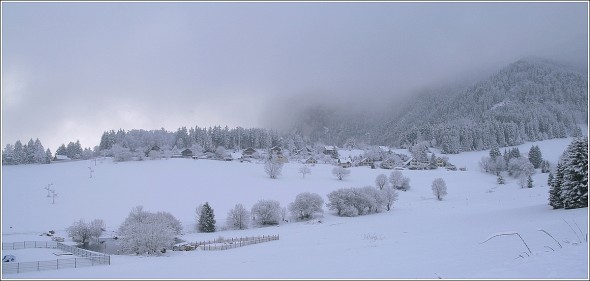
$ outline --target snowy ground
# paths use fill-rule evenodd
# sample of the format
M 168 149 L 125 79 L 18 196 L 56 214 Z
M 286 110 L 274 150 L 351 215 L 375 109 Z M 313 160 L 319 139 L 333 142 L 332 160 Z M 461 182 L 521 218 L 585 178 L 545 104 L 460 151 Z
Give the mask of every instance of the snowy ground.
M 66 237 L 65 228 L 81 217 L 87 221 L 97 218 L 103 219 L 110 231 L 115 230 L 134 206 L 141 205 L 148 211 L 168 211 L 181 220 L 185 228 L 183 239 L 193 241 L 246 236 L 280 234 L 280 240 L 223 251 L 168 252 L 164 257 L 112 256 L 111 265 L 4 275 L 4 278 L 303 278 L 588 278 L 588 209 L 553 210 L 547 204 L 547 174 L 538 173 L 533 176 L 534 189 L 521 189 L 515 180 L 507 177 L 507 185 L 497 185 L 495 176 L 480 172 L 478 162 L 487 151 L 449 155 L 450 161 L 458 167 L 466 167 L 468 171 L 402 171 L 410 180 L 411 190 L 402 192 L 392 211 L 353 218 L 340 218 L 327 209 L 321 223 L 316 221 L 280 224 L 280 226 L 204 234 L 194 232 L 195 207 L 207 200 L 213 208 L 219 225 L 223 226 L 227 212 L 238 202 L 249 208 L 260 199 L 275 199 L 286 207 L 300 192 L 311 191 L 323 196 L 338 188 L 374 185 L 375 176 L 382 173 L 389 176 L 390 170 L 355 167 L 349 177 L 340 182 L 331 173 L 332 165 L 316 164 L 304 179 L 297 171 L 301 164 L 286 163 L 281 177 L 275 180 L 268 179 L 261 164 L 202 160 L 176 159 L 122 163 L 83 161 L 46 165 L 2 166 L 2 242 L 46 240 L 51 238 L 38 235 L 54 229 L 57 236 Z M 524 155 L 533 144 L 538 144 L 545 158 L 554 164 L 572 139 L 557 139 L 518 146 Z M 431 182 L 438 177 L 444 178 L 448 187 L 448 197 L 438 202 L 431 193 Z M 44 189 L 50 182 L 59 194 L 54 205 Z M 497 237 L 480 244 L 493 235 L 506 232 L 520 234 L 530 249 L 515 235 Z M 544 233 L 539 228 L 549 232 L 561 245 Z M 95 171 L 90 179 L 88 166 Z

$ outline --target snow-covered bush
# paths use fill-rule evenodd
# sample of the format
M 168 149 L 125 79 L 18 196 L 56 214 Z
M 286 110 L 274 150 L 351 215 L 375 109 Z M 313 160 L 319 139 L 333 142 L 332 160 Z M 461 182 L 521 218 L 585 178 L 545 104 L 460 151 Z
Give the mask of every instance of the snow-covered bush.
M 252 206 L 251 212 L 252 218 L 252 222 L 260 226 L 269 225 L 275 225 L 279 224 L 280 218 L 281 207 L 279 202 L 275 200 L 261 200 Z
M 386 198 L 385 193 L 371 186 L 367 186 L 362 188 L 343 188 L 330 192 L 327 196 L 329 202 L 325 205 L 331 210 L 336 211 L 338 216 L 354 216 L 367 214 L 380 211 L 383 207 L 387 207 L 387 203 L 395 201 L 395 195 L 390 194 L 390 198 Z
M 242 204 L 236 204 L 234 208 L 229 211 L 228 214 L 226 222 L 228 227 L 231 229 L 240 229 L 238 230 L 246 229 L 248 228 L 249 222 L 250 214 L 248 210 L 244 208 Z
M 433 193 L 440 202 L 443 198 L 443 197 L 447 195 L 447 187 L 445 182 L 444 179 L 441 178 L 437 178 L 433 181 L 432 185 L 432 189 Z
M 339 166 L 338 167 L 334 167 L 332 170 L 332 174 L 333 174 L 340 180 L 341 180 L 346 177 L 350 175 L 350 170 Z
M 289 204 L 289 210 L 292 216 L 298 220 L 306 220 L 314 218 L 314 216 L 323 212 L 322 208 L 324 201 L 321 196 L 315 193 L 304 192 L 297 195 L 295 201 Z
M 159 255 L 167 249 L 170 249 L 174 243 L 175 231 L 170 222 L 166 219 L 167 215 L 159 215 L 144 211 L 142 206 L 138 206 L 133 209 L 123 223 L 119 227 L 118 233 L 121 249 L 124 253 L 142 255 Z
M 105 229 L 105 225 L 102 219 L 96 219 L 90 222 L 91 223 L 87 223 L 82 219 L 74 223 L 66 229 L 68 236 L 72 238 L 73 241 L 83 245 L 87 245 L 94 239 L 98 239 Z

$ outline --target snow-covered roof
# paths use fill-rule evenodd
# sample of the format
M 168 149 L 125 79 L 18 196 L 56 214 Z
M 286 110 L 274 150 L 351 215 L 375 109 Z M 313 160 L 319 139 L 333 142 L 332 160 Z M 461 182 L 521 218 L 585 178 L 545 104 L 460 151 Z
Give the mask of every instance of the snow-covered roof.
M 57 160 L 70 160 L 70 158 L 65 155 L 56 155 L 55 158 Z

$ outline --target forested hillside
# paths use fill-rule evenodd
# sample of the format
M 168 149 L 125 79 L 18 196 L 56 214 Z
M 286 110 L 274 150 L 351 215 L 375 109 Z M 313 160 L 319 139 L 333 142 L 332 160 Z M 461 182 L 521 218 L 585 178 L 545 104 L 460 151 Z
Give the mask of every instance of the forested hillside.
M 359 142 L 407 147 L 425 140 L 432 146 L 441 148 L 445 153 L 488 149 L 494 145 L 503 146 L 518 145 L 524 142 L 581 135 L 579 124 L 587 124 L 588 85 L 586 75 L 570 67 L 539 58 L 526 58 L 511 64 L 490 77 L 461 90 L 453 89 L 442 89 L 423 93 L 408 101 L 393 103 L 386 111 L 351 115 L 340 112 L 330 114 L 330 109 L 315 108 L 307 111 L 305 119 L 301 120 L 298 131 L 304 134 L 308 133 L 310 139 L 342 145 Z

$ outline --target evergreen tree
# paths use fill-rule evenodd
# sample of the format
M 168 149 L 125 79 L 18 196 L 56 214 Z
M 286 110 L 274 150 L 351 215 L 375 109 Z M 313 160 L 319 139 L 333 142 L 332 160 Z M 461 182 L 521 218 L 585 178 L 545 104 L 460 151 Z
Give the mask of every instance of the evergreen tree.
M 543 160 L 541 164 L 541 172 L 544 173 L 549 173 L 551 169 L 551 166 L 548 160 Z
M 494 160 L 495 161 L 497 157 L 501 156 L 501 153 L 497 145 L 494 145 L 490 151 L 489 154 L 490 158 Z
M 53 158 L 52 154 L 49 148 L 48 147 L 45 153 L 46 153 L 45 163 L 47 164 L 51 163 L 51 161 Z
M 529 151 L 528 157 L 530 162 L 532 163 L 535 169 L 537 169 L 541 167 L 543 161 L 542 156 L 542 154 L 540 149 L 537 145 L 533 145 Z
M 561 185 L 563 177 L 563 163 L 560 161 L 557 166 L 556 173 L 555 177 L 552 177 L 552 179 L 549 190 L 549 205 L 553 207 L 553 209 L 559 209 L 564 207 L 563 204 L 561 196 Z
M 213 210 L 208 203 L 207 201 L 200 209 L 200 214 L 198 222 L 198 228 L 200 232 L 215 232 L 215 224 L 216 222 Z
M 504 178 L 500 175 L 498 175 L 497 179 L 497 183 L 500 184 L 505 184 L 505 182 Z
M 588 139 L 584 137 L 573 139 L 566 151 L 566 155 L 563 167 L 563 178 L 561 188 L 561 195 L 563 200 L 563 204 L 566 209 L 579 208 L 588 207 Z
M 531 176 L 529 174 L 527 181 L 527 186 L 528 188 L 532 188 L 533 186 L 533 181 Z
M 552 186 L 552 183 L 554 179 L 553 174 L 550 172 L 548 176 L 548 178 L 547 183 L 549 187 Z
M 65 144 L 62 144 L 56 151 L 56 155 L 67 155 L 67 150 Z
M 517 147 L 510 149 L 510 158 L 517 158 L 521 157 L 521 155 L 519 149 Z

